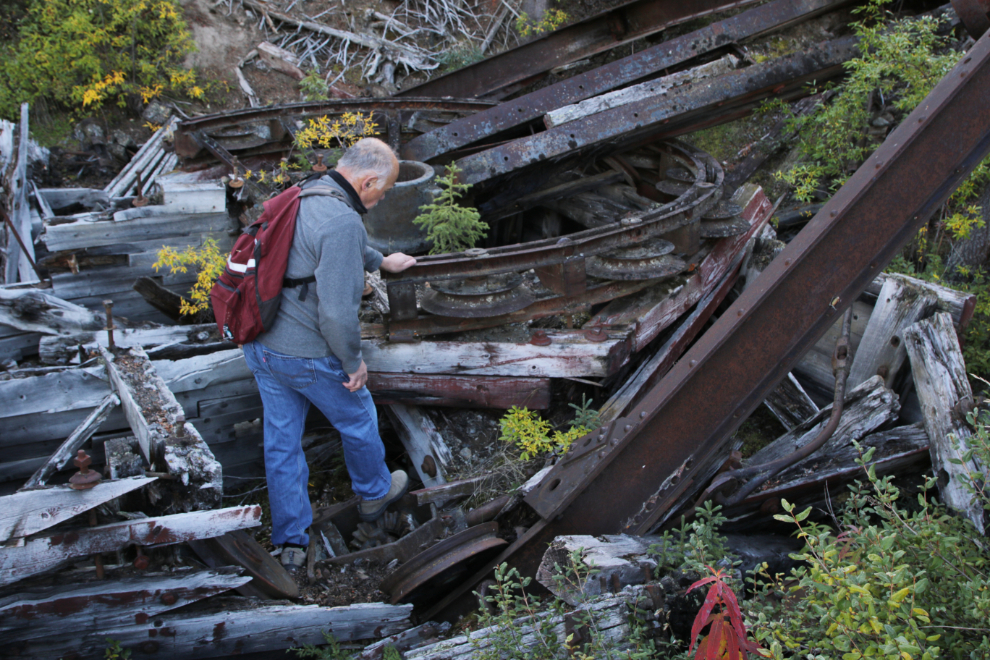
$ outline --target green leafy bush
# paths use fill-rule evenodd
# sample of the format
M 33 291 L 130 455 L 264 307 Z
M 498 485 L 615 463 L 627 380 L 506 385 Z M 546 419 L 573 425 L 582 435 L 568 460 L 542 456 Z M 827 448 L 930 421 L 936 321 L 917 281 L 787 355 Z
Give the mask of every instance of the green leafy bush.
M 122 105 L 128 95 L 140 95 L 146 102 L 166 89 L 177 90 L 196 98 L 204 97 L 203 89 L 197 85 L 194 73 L 178 66 L 182 57 L 195 48 L 178 5 L 174 0 L 37 0 L 30 4 L 27 16 L 20 25 L 18 42 L 0 47 L 0 117 L 13 118 L 19 104 L 43 97 L 67 108 L 94 108 L 111 99 Z
M 576 439 L 589 433 L 591 429 L 581 425 L 573 425 L 566 431 L 554 431 L 551 436 L 551 425 L 534 411 L 513 406 L 500 421 L 501 432 L 500 439 L 517 447 L 522 450 L 521 459 L 525 461 L 547 452 L 565 453 Z M 596 411 L 585 410 L 585 422 L 598 423 Z
M 480 213 L 475 209 L 460 206 L 456 201 L 472 186 L 457 182 L 457 176 L 461 170 L 456 164 L 452 163 L 446 167 L 446 174 L 437 181 L 443 188 L 435 202 L 420 207 L 420 214 L 412 221 L 427 232 L 427 239 L 433 243 L 430 254 L 457 252 L 473 247 L 489 228 L 488 224 L 480 221 Z

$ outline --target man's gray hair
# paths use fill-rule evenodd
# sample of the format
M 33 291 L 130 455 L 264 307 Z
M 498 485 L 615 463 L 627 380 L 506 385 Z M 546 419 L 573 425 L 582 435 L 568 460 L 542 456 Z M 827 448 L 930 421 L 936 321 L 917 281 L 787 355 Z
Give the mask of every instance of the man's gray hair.
M 397 159 L 391 148 L 384 142 L 376 138 L 363 138 L 347 149 L 337 164 L 337 168 L 346 170 L 351 173 L 359 175 L 365 172 L 374 172 L 381 180 L 381 186 L 394 173 L 397 167 Z

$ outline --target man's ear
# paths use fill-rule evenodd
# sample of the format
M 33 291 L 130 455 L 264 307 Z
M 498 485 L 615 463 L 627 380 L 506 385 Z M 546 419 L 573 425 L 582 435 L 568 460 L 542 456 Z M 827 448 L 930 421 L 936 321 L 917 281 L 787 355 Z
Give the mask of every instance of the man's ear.
M 366 190 L 376 189 L 378 186 L 378 176 L 370 176 L 365 179 L 363 186 Z

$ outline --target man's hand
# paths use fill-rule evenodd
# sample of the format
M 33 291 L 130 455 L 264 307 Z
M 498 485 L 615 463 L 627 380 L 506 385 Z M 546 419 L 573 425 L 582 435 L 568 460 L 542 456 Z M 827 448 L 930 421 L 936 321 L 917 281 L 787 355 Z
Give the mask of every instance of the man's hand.
M 355 373 L 348 374 L 349 380 L 343 383 L 345 388 L 352 392 L 356 392 L 366 385 L 368 377 L 367 368 L 365 362 L 362 360 L 358 369 Z
M 383 257 L 380 268 L 389 272 L 398 273 L 416 264 L 416 260 L 414 257 L 399 252 Z

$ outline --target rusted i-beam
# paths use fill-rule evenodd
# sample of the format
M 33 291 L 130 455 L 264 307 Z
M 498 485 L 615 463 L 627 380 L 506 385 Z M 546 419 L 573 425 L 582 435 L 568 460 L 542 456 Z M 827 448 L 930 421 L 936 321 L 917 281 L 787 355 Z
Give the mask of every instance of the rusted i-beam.
M 575 450 L 585 449 L 585 459 L 558 464 L 526 501 L 542 518 L 487 567 L 509 561 L 532 576 L 550 540 L 561 534 L 645 533 L 695 477 L 695 473 L 783 377 L 977 165 L 990 151 L 990 35 L 985 34 L 759 277 L 629 414 L 606 428 L 574 441 Z M 434 609 L 444 608 L 462 594 L 454 592 Z M 467 591 L 485 574 L 480 572 L 465 582 Z
M 534 81 L 553 68 L 620 46 L 698 17 L 751 4 L 755 0 L 693 0 L 689 2 L 659 2 L 655 0 L 634 0 L 527 42 L 522 45 L 398 93 L 397 96 L 479 98 L 503 99 L 518 84 Z
M 664 70 L 728 45 L 772 31 L 848 4 L 848 0 L 775 0 L 769 3 L 653 46 L 631 55 L 458 120 L 414 138 L 402 149 L 403 158 L 425 161 L 538 119 L 548 112 L 659 74 Z

